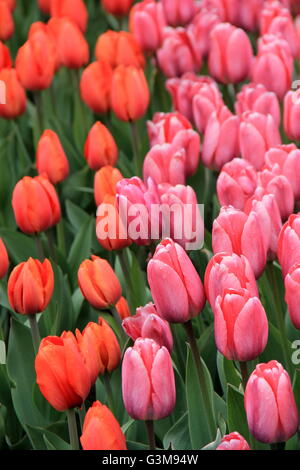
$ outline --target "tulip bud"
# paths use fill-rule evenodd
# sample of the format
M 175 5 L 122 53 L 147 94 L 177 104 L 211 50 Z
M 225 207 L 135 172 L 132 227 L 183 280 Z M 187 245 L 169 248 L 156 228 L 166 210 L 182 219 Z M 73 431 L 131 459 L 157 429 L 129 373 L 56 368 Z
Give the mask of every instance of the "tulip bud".
M 116 196 L 116 186 L 119 181 L 123 179 L 123 177 L 121 173 L 118 169 L 113 167 L 109 165 L 105 165 L 100 169 L 96 172 L 94 179 L 94 194 L 96 205 L 99 206 L 104 200 L 105 196 L 109 195 L 113 197 Z
M 8 47 L 3 43 L 0 40 L 0 71 L 7 68 L 8 69 L 12 67 L 12 60 L 10 55 L 10 51 Z
M 286 93 L 284 100 L 284 130 L 288 138 L 293 140 L 300 141 L 300 126 L 298 125 L 299 119 L 300 109 L 300 105 L 299 92 L 297 91 L 294 92 L 290 91 Z
M 134 0 L 102 0 L 102 5 L 105 10 L 111 14 L 117 16 L 126 16 L 128 13 L 132 5 Z
M 239 11 L 242 6 L 240 0 L 203 0 L 202 3 L 203 7 L 210 9 L 214 8 L 218 13 L 220 17 L 221 21 L 225 22 L 225 21 L 236 25 L 238 21 Z
M 112 79 L 111 94 L 111 107 L 118 118 L 124 121 L 133 121 L 139 119 L 145 114 L 149 104 L 150 96 L 148 85 L 143 70 L 130 66 L 126 67 L 121 65 L 114 70 Z
M 220 21 L 220 17 L 217 11 L 218 10 L 202 7 L 200 11 L 193 19 L 192 23 L 187 27 L 193 34 L 196 40 L 198 47 L 203 58 L 207 56 L 209 52 L 210 48 L 210 35 L 212 30 Z
M 247 1 L 238 2 L 237 11 L 238 16 L 237 19 L 237 24 L 244 29 L 248 31 L 254 31 L 258 29 L 260 16 L 261 14 L 261 10 L 264 4 L 264 0 L 245 0 Z
M 197 129 L 200 133 L 204 133 L 211 116 L 214 112 L 218 112 L 223 108 L 224 104 L 222 97 L 218 88 L 214 82 L 205 84 L 203 84 L 195 94 L 192 100 L 192 108 L 193 120 Z
M 118 312 L 121 319 L 123 320 L 126 318 L 131 316 L 131 312 L 130 311 L 129 306 L 125 298 L 122 296 L 115 306 Z
M 156 420 L 161 419 L 171 414 L 174 408 L 176 399 L 176 394 L 174 374 L 170 355 L 168 351 L 164 346 L 160 347 L 156 342 L 151 339 L 138 338 L 133 347 L 126 350 L 123 361 L 122 370 L 122 391 L 124 404 L 127 412 L 132 419 L 145 420 Z
M 247 291 L 243 290 L 225 289 L 222 295 L 217 297 L 214 310 L 215 339 L 217 348 L 227 359 L 245 362 L 256 358 L 264 351 L 268 338 L 268 323 L 265 311 L 258 297 L 252 297 Z
M 204 307 L 205 303 L 205 298 L 204 289 L 200 278 L 196 270 L 184 249 L 172 240 L 167 238 L 160 243 L 157 247 L 154 255 L 148 265 L 147 272 L 151 293 L 159 315 L 166 320 L 173 323 L 185 323 L 200 313 Z
M 242 120 L 239 132 L 239 143 L 242 157 L 252 164 L 257 170 L 261 169 L 265 163 L 265 159 L 264 159 L 266 151 L 275 146 L 280 144 L 281 140 L 279 130 L 274 121 L 271 115 L 265 115 L 255 112 L 247 112 L 242 115 Z
M 8 270 L 9 264 L 9 260 L 6 248 L 4 243 L 2 239 L 0 237 L 0 279 L 4 278 Z
M 162 5 L 153 0 L 143 0 L 132 7 L 130 14 L 130 29 L 143 51 L 152 52 L 156 51 L 161 46 L 164 35 L 164 28 L 166 27 L 166 23 Z
M 38 0 L 38 5 L 40 9 L 41 9 L 44 14 L 50 14 L 50 6 L 51 0 Z
M 95 401 L 91 407 L 88 410 L 84 420 L 82 433 L 80 440 L 83 450 L 108 450 L 110 451 L 127 450 L 126 443 L 126 439 L 118 422 L 111 411 L 106 406 L 101 404 L 99 401 Z
M 15 9 L 16 5 L 16 0 L 0 0 L 2 1 L 7 4 L 7 5 L 11 12 L 12 11 Z
M 120 65 L 129 66 L 131 65 L 137 68 L 144 67 L 145 65 L 145 59 L 141 49 L 133 34 L 125 31 L 115 32 L 117 31 L 109 30 L 100 35 L 97 41 L 95 49 L 95 55 L 98 61 L 103 61 L 107 62 L 114 68 Z
M 186 0 L 183 2 L 180 0 L 162 0 L 162 5 L 165 16 L 167 22 L 170 26 L 174 26 L 185 25 L 191 21 L 195 13 L 196 7 L 195 9 L 195 4 L 194 0 Z
M 52 17 L 59 18 L 67 18 L 72 21 L 80 28 L 83 33 L 86 31 L 88 19 L 88 13 L 87 8 L 83 0 L 51 0 L 50 5 L 50 13 Z
M 237 113 L 241 118 L 244 112 L 249 111 L 266 115 L 271 114 L 275 123 L 278 128 L 280 124 L 281 115 L 279 103 L 278 99 L 275 93 L 267 90 L 264 85 L 260 84 L 248 84 L 243 86 L 241 90 L 237 95 L 237 100 L 235 104 L 235 109 Z
M 300 213 L 290 215 L 287 222 L 283 226 L 279 235 L 278 242 L 277 256 L 282 269 L 283 279 L 286 276 L 290 268 L 295 264 L 300 262 Z
M 254 193 L 257 186 L 257 173 L 254 167 L 247 161 L 239 158 L 235 158 L 224 165 L 217 180 L 217 194 L 221 206 L 231 205 L 237 209 L 243 210 L 246 202 Z
M 179 77 L 188 72 L 198 72 L 201 68 L 202 58 L 198 49 L 196 41 L 191 31 L 187 31 L 182 28 L 177 28 L 175 29 L 169 28 L 166 32 L 164 40 L 161 47 L 157 52 L 157 58 L 159 66 L 167 78 L 168 77 Z
M 219 253 L 212 257 L 207 266 L 205 273 L 204 283 L 206 296 L 214 312 L 215 307 L 215 303 L 218 296 L 222 296 L 225 289 L 231 288 L 237 290 L 247 290 L 252 297 L 258 297 L 258 290 L 253 270 L 247 258 L 243 255 L 239 256 L 235 254 Z
M 57 134 L 51 130 L 45 130 L 38 143 L 36 157 L 36 164 L 38 173 L 41 174 L 45 173 L 53 185 L 66 179 L 69 173 L 69 163 Z
M 78 280 L 79 286 L 83 295 L 90 304 L 96 309 L 102 310 L 103 309 L 108 309 L 117 303 L 121 296 L 122 292 L 120 283 L 112 268 L 106 260 L 93 255 L 90 260 L 83 261 L 80 266 L 78 272 Z
M 286 276 L 284 280 L 285 284 L 285 300 L 287 304 L 290 317 L 291 321 L 295 328 L 300 329 L 300 316 L 299 303 L 300 299 L 299 295 L 300 289 L 299 290 L 300 280 L 300 264 L 298 263 L 291 267 Z
M 14 31 L 14 25 L 13 16 L 8 4 L 6 1 L 1 0 L 0 3 L 0 40 L 5 41 L 9 39 L 13 35 Z
M 274 194 L 280 213 L 282 220 L 286 220 L 293 211 L 294 205 L 294 198 L 293 189 L 288 179 L 283 175 L 282 175 L 279 167 L 277 164 L 272 166 L 272 170 L 266 169 L 258 173 L 258 186 L 262 186 L 267 194 Z
M 8 68 L 0 70 L 0 83 L 4 83 L 5 97 L 5 104 L 0 100 L 0 116 L 6 119 L 13 119 L 21 115 L 25 112 L 26 108 L 26 96 L 25 91 L 19 80 L 15 69 Z
M 112 77 L 112 70 L 110 65 L 104 61 L 97 61 L 88 65 L 83 72 L 81 77 L 80 86 L 81 98 L 94 113 L 100 114 L 105 113 L 109 110 L 110 104 L 110 96 Z
M 184 148 L 178 149 L 174 144 L 163 144 L 161 145 L 156 145 L 152 147 L 145 157 L 143 167 L 144 180 L 147 180 L 150 176 L 157 184 L 168 183 L 172 185 L 181 184 L 185 184 L 186 166 L 186 154 Z
M 136 311 L 136 316 L 131 316 L 125 319 L 122 324 L 127 335 L 135 341 L 139 338 L 149 338 L 155 341 L 160 346 L 165 346 L 171 354 L 173 346 L 173 339 L 170 327 L 167 321 L 161 318 L 158 314 L 154 304 L 150 303 L 143 307 L 139 307 Z
M 13 310 L 18 313 L 25 315 L 30 315 L 42 312 L 46 309 L 52 297 L 54 286 L 54 276 L 51 264 L 49 260 L 46 258 L 42 264 L 39 260 L 29 258 L 28 261 L 21 263 L 14 268 L 9 277 L 7 290 L 9 302 Z
M 239 118 L 231 113 L 227 107 L 223 106 L 212 114 L 207 124 L 205 131 L 202 152 L 202 160 L 204 165 L 212 169 L 220 170 L 224 164 L 236 157 L 239 156 L 239 144 L 238 140 L 239 124 Z
M 118 154 L 118 149 L 115 141 L 112 135 L 106 126 L 99 121 L 97 121 L 92 127 L 85 142 L 84 153 L 85 158 L 88 164 L 91 169 L 97 171 L 102 167 L 108 165 L 113 165 L 117 162 Z
M 224 436 L 221 440 L 221 442 L 216 449 L 217 450 L 222 450 L 220 451 L 229 450 L 251 450 L 247 442 L 243 436 L 237 432 L 233 432 L 229 434 Z
M 61 217 L 61 212 L 59 200 L 55 188 L 44 175 L 33 177 L 26 176 L 17 183 L 13 191 L 12 200 L 12 204 L 17 225 L 25 233 L 31 234 L 43 231 L 57 224 Z
M 267 168 L 272 169 L 275 165 L 279 167 L 280 173 L 286 177 L 291 185 L 293 189 L 294 196 L 296 200 L 300 199 L 300 156 L 300 152 L 294 144 L 288 145 L 283 145 L 272 148 L 265 154 L 265 160 Z
M 64 411 L 76 407 L 80 407 L 84 402 L 87 397 L 92 385 L 88 369 L 73 333 L 64 331 L 60 337 L 54 336 L 48 336 L 42 340 L 35 360 L 36 380 L 42 394 L 51 405 L 58 411 Z
M 257 440 L 266 443 L 274 443 L 287 441 L 291 437 L 297 432 L 299 421 L 297 408 L 292 389 L 290 377 L 281 364 L 274 360 L 267 363 L 258 364 L 250 376 L 245 391 L 245 408 L 250 431 Z

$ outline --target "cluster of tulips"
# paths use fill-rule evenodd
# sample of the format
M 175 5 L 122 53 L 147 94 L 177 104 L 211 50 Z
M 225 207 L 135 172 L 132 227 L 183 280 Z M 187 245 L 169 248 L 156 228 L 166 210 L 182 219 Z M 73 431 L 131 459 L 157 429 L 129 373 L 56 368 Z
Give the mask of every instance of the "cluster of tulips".
M 170 449 L 256 450 L 261 449 L 299 449 L 300 380 L 297 353 L 300 324 L 300 148 L 300 98 L 298 87 L 300 56 L 300 0 L 111 0 L 38 0 L 25 7 L 20 0 L 0 0 L 0 148 L 5 158 L 0 157 L 0 275 L 0 337 L 7 357 L 0 359 L 0 448 L 111 450 Z M 176 207 L 166 235 L 164 214 L 153 219 L 152 206 Z M 99 226 L 108 226 L 124 212 L 127 218 L 119 217 L 115 232 L 99 233 Z M 134 207 L 140 207 L 136 237 L 131 233 Z M 18 37 L 18 21 L 29 18 L 22 43 Z M 195 239 L 195 229 L 203 235 L 203 248 L 190 249 Z M 188 220 L 181 217 L 186 207 L 193 207 Z M 204 204 L 204 215 L 198 204 Z

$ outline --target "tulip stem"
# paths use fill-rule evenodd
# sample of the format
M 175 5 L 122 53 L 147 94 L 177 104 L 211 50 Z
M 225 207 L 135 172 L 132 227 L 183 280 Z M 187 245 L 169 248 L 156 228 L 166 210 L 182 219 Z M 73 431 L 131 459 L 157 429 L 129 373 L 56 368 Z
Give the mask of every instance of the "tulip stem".
M 136 306 L 133 304 L 134 288 L 131 280 L 130 271 L 130 267 L 128 258 L 127 253 L 125 250 L 119 250 L 118 253 L 118 257 L 121 267 L 126 285 L 127 300 L 128 300 L 131 309 L 132 309 Z
M 135 168 L 136 176 L 142 177 L 142 164 L 140 161 L 140 143 L 138 130 L 137 125 L 135 121 L 131 121 L 130 124 L 132 140 L 133 155 L 134 155 Z
M 111 385 L 110 381 L 110 377 L 108 373 L 106 373 L 102 376 L 104 387 L 106 392 L 107 398 L 107 402 L 108 406 L 111 411 L 114 411 L 114 399 Z
M 83 403 L 81 408 L 78 411 L 80 423 L 81 430 L 83 433 L 84 419 L 85 421 L 86 411 L 85 403 Z
M 249 377 L 248 366 L 247 362 L 244 362 L 240 361 L 239 363 L 240 365 L 240 369 L 242 378 L 242 382 L 244 391 L 246 390 L 246 387 L 248 380 Z
M 73 409 L 69 409 L 68 411 L 67 409 L 68 426 L 69 430 L 70 442 L 72 449 L 73 450 L 79 450 L 79 444 L 77 427 L 75 410 Z
M 39 134 L 38 136 L 39 138 L 42 134 L 44 129 L 43 115 L 42 102 L 42 98 L 41 91 L 36 91 L 34 94 L 34 101 L 36 106 L 37 120 L 39 130 Z
M 195 336 L 193 326 L 190 320 L 183 324 L 187 335 L 196 367 L 201 391 L 203 396 L 203 401 L 207 404 L 206 413 L 206 418 L 208 426 L 210 433 L 211 441 L 215 438 L 216 429 L 214 415 L 213 404 L 210 398 L 209 389 L 208 391 L 205 375 L 205 371 L 201 360 L 200 353 Z
M 41 340 L 40 335 L 38 324 L 36 319 L 36 315 L 35 314 L 33 315 L 28 315 L 29 319 L 30 326 L 32 338 L 33 345 L 35 353 L 36 354 L 37 354 Z
M 146 420 L 145 423 L 147 431 L 149 444 L 149 450 L 155 450 L 156 448 L 155 438 L 154 429 L 154 424 L 153 420 Z
M 34 236 L 35 241 L 36 249 L 37 256 L 40 261 L 43 261 L 45 257 L 44 254 L 43 245 L 42 247 L 42 242 L 38 233 L 37 232 Z
M 120 339 L 122 342 L 126 342 L 127 338 L 127 337 L 122 325 L 122 321 L 120 316 L 115 306 L 111 306 L 110 309 L 112 315 L 116 323 L 118 331 L 118 335 Z

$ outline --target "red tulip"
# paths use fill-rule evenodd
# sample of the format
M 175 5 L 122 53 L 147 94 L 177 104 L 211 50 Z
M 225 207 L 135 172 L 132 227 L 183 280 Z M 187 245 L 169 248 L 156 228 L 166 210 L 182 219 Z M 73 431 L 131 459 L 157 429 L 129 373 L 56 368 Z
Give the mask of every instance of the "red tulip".
M 278 243 L 278 248 L 277 253 L 279 262 L 282 268 L 283 279 L 286 276 L 290 268 L 295 264 L 300 262 L 300 213 L 290 215 L 287 222 L 283 226 L 279 236 Z
M 5 41 L 9 39 L 13 35 L 14 31 L 14 22 L 11 10 L 6 0 L 0 0 L 0 40 Z
M 92 127 L 89 133 L 85 143 L 84 151 L 84 155 L 90 168 L 96 171 L 103 167 L 107 165 L 112 165 L 112 166 L 116 163 L 118 156 L 118 149 L 115 141 L 112 135 L 106 126 L 105 126 L 98 120 Z
M 50 5 L 50 13 L 52 17 L 59 18 L 67 18 L 72 21 L 80 28 L 83 33 L 86 31 L 88 18 L 88 12 L 84 0 L 51 0 Z
M 119 170 L 109 165 L 106 165 L 99 169 L 95 175 L 94 182 L 94 194 L 96 205 L 99 206 L 104 200 L 105 196 L 109 195 L 110 196 L 116 196 L 116 187 L 117 183 L 123 179 L 123 177 Z
M 286 276 L 284 281 L 285 283 L 285 300 L 287 304 L 290 317 L 291 321 L 295 328 L 300 329 L 300 319 L 299 300 L 300 302 L 299 294 L 300 290 L 299 287 L 300 281 L 300 264 L 298 263 L 291 267 Z
M 181 0 L 162 0 L 162 4 L 167 23 L 172 26 L 185 25 L 191 21 L 195 13 L 196 7 L 195 9 L 195 4 L 194 0 L 185 0 L 184 4 Z
M 251 450 L 247 442 L 244 437 L 237 432 L 233 432 L 229 434 L 224 436 L 221 440 L 221 442 L 216 449 L 217 450 L 222 450 L 220 451 L 229 450 Z
M 66 179 L 69 173 L 69 163 L 57 134 L 51 130 L 45 130 L 38 143 L 36 157 L 36 164 L 39 175 L 45 173 L 51 182 L 54 184 L 58 183 Z
M 6 274 L 8 270 L 9 264 L 9 260 L 6 248 L 4 243 L 2 239 L 0 237 L 0 279 L 2 279 Z
M 134 0 L 102 0 L 102 4 L 103 8 L 113 15 L 119 16 L 123 16 L 127 15 L 132 5 Z
M 131 65 L 138 68 L 145 66 L 145 59 L 141 49 L 134 35 L 125 31 L 118 31 L 109 30 L 100 35 L 97 41 L 95 49 L 95 55 L 98 61 L 103 61 L 107 62 L 114 68 L 120 65 L 129 66 Z
M 143 0 L 132 7 L 130 14 L 130 30 L 134 35 L 142 50 L 152 52 L 156 51 L 161 46 L 164 35 L 164 28 L 166 27 L 166 23 L 162 5 L 153 0 Z
M 5 84 L 2 86 L 0 86 L 0 116 L 7 119 L 13 119 L 21 115 L 25 112 L 26 108 L 26 94 L 24 89 L 19 80 L 15 69 L 8 68 L 0 70 L 0 83 Z
M 38 0 L 38 4 L 40 9 L 41 9 L 43 13 L 48 14 L 50 14 L 50 8 L 51 0 Z
M 110 65 L 105 61 L 97 61 L 88 65 L 83 72 L 81 77 L 80 86 L 81 98 L 92 111 L 98 114 L 106 113 L 109 109 L 110 105 L 110 96 L 112 77 L 112 70 Z
M 0 40 L 0 71 L 7 68 L 8 69 L 12 67 L 12 60 L 10 55 L 10 51 L 8 47 L 3 43 Z
M 241 91 L 237 95 L 237 100 L 235 104 L 235 109 L 237 114 L 242 117 L 243 113 L 247 111 L 255 112 L 266 115 L 271 114 L 277 127 L 279 126 L 281 117 L 280 107 L 278 99 L 275 93 L 267 90 L 264 85 L 260 84 L 247 84 L 242 87 Z

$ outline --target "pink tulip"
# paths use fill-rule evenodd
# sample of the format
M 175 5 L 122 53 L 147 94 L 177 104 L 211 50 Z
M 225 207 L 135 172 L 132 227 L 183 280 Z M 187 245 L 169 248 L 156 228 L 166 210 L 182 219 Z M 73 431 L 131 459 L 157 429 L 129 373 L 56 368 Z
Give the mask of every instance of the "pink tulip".
M 168 351 L 165 347 L 160 347 L 154 340 L 141 338 L 135 341 L 134 346 L 127 349 L 124 356 L 122 368 L 122 391 L 124 404 L 127 412 L 132 419 L 145 420 L 156 420 L 161 419 L 171 414 L 174 408 L 176 399 L 176 394 L 174 374 L 170 355 Z
M 215 303 L 214 316 L 215 340 L 217 348 L 227 359 L 231 359 L 242 362 L 252 360 L 259 356 L 264 351 L 268 338 L 268 320 L 264 309 L 258 297 L 252 297 L 247 291 L 243 290 L 225 289 L 222 296 L 218 296 Z
M 293 63 L 293 59 L 289 45 L 286 41 L 279 36 L 267 34 L 261 37 L 258 44 L 258 53 L 253 65 L 252 73 L 253 83 L 262 84 L 270 91 L 275 92 L 279 99 L 283 99 L 285 93 L 289 90 L 292 81 Z
M 288 145 L 283 145 L 272 148 L 265 154 L 265 160 L 267 168 L 272 169 L 273 165 L 278 165 L 280 169 L 280 173 L 286 177 L 290 183 L 293 189 L 295 199 L 298 200 L 300 199 L 300 152 L 294 144 Z
M 247 112 L 242 115 L 242 119 L 239 132 L 239 143 L 242 157 L 251 163 L 258 170 L 264 166 L 265 162 L 265 154 L 267 150 L 281 143 L 281 140 L 279 130 L 274 121 L 271 115 L 265 115 L 255 112 Z
M 218 296 L 223 294 L 224 290 L 230 288 L 238 290 L 243 289 L 247 290 L 251 295 L 253 297 L 258 297 L 258 290 L 254 274 L 251 265 L 245 256 L 241 255 L 222 253 L 218 253 L 212 257 L 206 268 L 204 283 L 206 296 L 214 312 L 215 306 L 215 302 Z
M 237 100 L 235 104 L 235 109 L 237 114 L 241 117 L 245 111 L 250 111 L 260 113 L 266 115 L 271 114 L 273 118 L 276 125 L 278 126 L 280 125 L 281 115 L 279 102 L 277 97 L 275 93 L 267 90 L 264 85 L 260 84 L 247 84 L 242 87 L 241 91 L 237 95 Z
M 241 211 L 229 206 L 222 207 L 219 215 L 215 220 L 213 224 L 212 238 L 213 254 L 225 252 L 230 254 L 235 253 L 239 255 L 243 255 L 247 257 L 254 272 L 256 278 L 260 277 L 264 269 L 267 259 L 267 254 L 270 242 L 271 230 L 268 214 L 263 204 L 259 204 L 254 212 L 253 209 L 248 215 Z
M 196 270 L 188 256 L 182 247 L 170 239 L 164 239 L 157 247 L 154 256 L 149 262 L 147 272 L 151 293 L 158 312 L 167 321 L 174 323 L 184 323 L 196 316 L 201 312 L 205 304 L 205 298 L 204 289 L 200 278 Z
M 250 31 L 254 31 L 258 29 L 259 24 L 259 20 L 264 0 L 243 0 L 239 2 L 238 11 L 238 15 L 237 24 L 244 29 Z
M 191 21 L 195 13 L 196 7 L 195 9 L 195 4 L 194 0 L 184 0 L 184 2 L 181 0 L 161 0 L 162 5 L 165 16 L 167 22 L 170 26 L 174 26 L 185 25 Z
M 222 22 L 228 22 L 233 24 L 237 24 L 239 10 L 240 6 L 240 0 L 203 0 L 201 6 L 209 10 L 216 10 L 221 19 Z
M 221 440 L 221 442 L 216 449 L 217 450 L 239 450 L 237 451 L 244 450 L 251 450 L 247 442 L 244 437 L 237 432 L 233 432 L 229 434 L 224 436 Z
M 281 231 L 279 235 L 277 253 L 279 262 L 282 268 L 283 279 L 286 276 L 290 268 L 295 264 L 300 262 L 300 213 L 290 215 L 287 222 L 283 226 Z
M 257 365 L 254 371 L 251 375 L 248 381 L 245 392 L 245 408 L 250 431 L 257 440 L 266 443 L 274 443 L 287 441 L 291 437 L 297 432 L 299 421 L 297 408 L 292 389 L 290 377 L 281 364 L 274 360 Z
M 245 31 L 228 23 L 220 23 L 212 29 L 210 39 L 211 41 L 208 62 L 209 72 L 216 80 L 222 83 L 237 83 L 246 79 L 250 76 L 253 59 L 252 47 L 249 39 Z
M 212 10 L 204 8 L 202 8 L 198 14 L 194 18 L 192 22 L 188 27 L 193 33 L 200 51 L 203 58 L 207 57 L 210 49 L 210 34 L 212 30 L 220 21 L 220 17 L 216 10 Z
M 179 149 L 172 144 L 164 144 L 160 145 L 156 145 L 150 149 L 144 160 L 143 171 L 145 181 L 150 177 L 158 184 L 164 183 L 168 183 L 172 185 L 181 184 L 185 184 L 186 172 L 186 153 L 183 148 Z
M 285 300 L 287 304 L 290 317 L 291 321 L 295 328 L 300 329 L 300 311 L 299 307 L 300 303 L 300 262 L 291 267 L 286 276 L 284 281 L 285 283 Z
M 274 194 L 280 213 L 282 220 L 286 220 L 293 211 L 294 207 L 294 196 L 293 189 L 288 179 L 283 175 L 281 173 L 279 165 L 274 164 L 271 169 L 265 169 L 258 173 L 258 186 L 264 188 L 265 192 L 270 194 Z
M 202 58 L 199 50 L 197 46 L 196 39 L 191 31 L 187 31 L 182 28 L 167 28 L 165 38 L 161 47 L 157 52 L 157 58 L 159 66 L 167 78 L 168 77 L 179 77 L 188 72 L 196 72 L 200 70 L 202 63 Z
M 225 105 L 217 111 L 213 112 L 208 122 L 205 132 L 202 153 L 202 160 L 204 165 L 213 169 L 220 170 L 224 164 L 231 160 L 239 155 L 238 130 L 239 132 L 239 118 L 231 113 Z
M 300 99 L 299 90 L 294 92 L 290 91 L 285 95 L 284 102 L 284 129 L 287 137 L 293 140 L 300 141 L 300 127 L 299 123 L 300 115 Z
M 139 307 L 136 311 L 136 315 L 125 318 L 122 324 L 127 335 L 131 337 L 134 341 L 140 338 L 149 338 L 155 341 L 160 346 L 165 346 L 171 354 L 173 347 L 173 339 L 170 327 L 167 321 L 163 319 L 159 316 L 155 306 L 152 302 L 143 307 Z
M 250 163 L 243 159 L 235 158 L 224 165 L 219 175 L 217 182 L 217 193 L 219 201 L 222 206 L 230 205 L 238 209 L 243 210 L 246 202 L 254 193 L 257 186 L 257 173 L 255 169 Z
M 192 105 L 193 121 L 198 131 L 201 133 L 205 132 L 208 123 L 211 116 L 214 111 L 218 112 L 223 108 L 224 104 L 222 97 L 218 88 L 214 82 L 207 84 L 203 84 L 194 96 L 192 101 Z
M 164 35 L 164 29 L 166 26 L 166 22 L 163 10 L 162 4 L 152 0 L 144 0 L 134 5 L 130 14 L 130 28 L 142 50 L 149 52 L 154 52 L 161 46 Z

